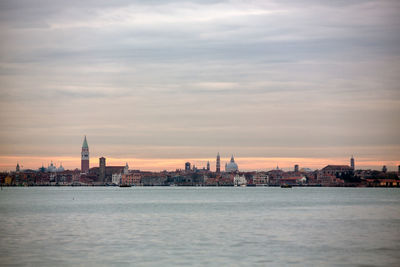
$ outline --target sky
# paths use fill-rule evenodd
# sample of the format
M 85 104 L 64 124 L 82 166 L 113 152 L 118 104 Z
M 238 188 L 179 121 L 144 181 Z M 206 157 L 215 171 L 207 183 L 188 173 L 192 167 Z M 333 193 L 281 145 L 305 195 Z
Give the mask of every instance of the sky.
M 80 152 L 84 136 L 88 138 L 92 168 L 98 165 L 98 158 L 104 156 L 110 164 L 124 165 L 127 161 L 132 169 L 157 170 L 183 168 L 183 163 L 188 160 L 202 168 L 209 159 L 213 169 L 218 151 L 225 162 L 234 154 L 240 169 L 264 170 L 276 167 L 291 168 L 297 163 L 300 167 L 321 168 L 328 164 L 348 164 L 352 154 L 356 159 L 356 168 L 381 168 L 383 164 L 394 170 L 400 161 L 400 0 L 318 0 L 242 1 L 192 0 L 109 1 L 1 0 L 0 6 L 0 170 L 13 170 L 17 162 L 27 168 L 37 168 L 52 161 L 67 168 L 80 168 Z

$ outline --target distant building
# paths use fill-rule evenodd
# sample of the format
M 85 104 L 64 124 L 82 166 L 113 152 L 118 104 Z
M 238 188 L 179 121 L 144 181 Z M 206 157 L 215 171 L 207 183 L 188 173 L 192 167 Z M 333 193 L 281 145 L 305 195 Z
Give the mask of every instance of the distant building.
M 355 170 L 355 161 L 353 155 L 350 160 L 350 165 L 353 170 Z
M 295 165 L 294 166 L 294 172 L 299 172 L 299 165 L 297 164 Z
M 38 171 L 43 173 L 46 172 L 46 169 L 43 165 L 42 163 L 42 165 L 38 170 Z
M 400 165 L 398 165 L 398 172 L 400 175 Z
M 57 172 L 57 167 L 53 164 L 52 160 L 50 165 L 48 165 L 47 172 L 53 173 Z
M 105 182 L 106 170 L 106 159 L 104 157 L 100 157 L 102 158 L 99 158 L 99 182 L 103 182 L 103 183 Z
M 219 173 L 220 173 L 220 156 L 219 152 L 218 152 L 216 160 L 216 172 Z
M 112 174 L 118 173 L 117 174 L 121 173 L 121 174 L 129 171 L 128 168 L 127 164 L 124 166 L 106 166 L 106 160 L 104 157 L 100 158 L 99 159 L 99 167 L 90 168 L 89 173 L 91 177 L 93 176 L 97 177 L 96 181 L 99 183 L 104 184 L 111 183 L 112 181 Z
M 208 160 L 207 165 L 207 171 L 210 171 L 210 163 Z M 399 165 L 399 169 L 400 171 L 400 167 Z
M 122 174 L 121 179 L 121 184 L 128 185 L 134 185 L 136 186 L 141 185 L 141 178 L 142 178 L 140 173 L 136 172 L 132 173 L 126 174 Z
M 81 156 L 81 173 L 88 173 L 89 169 L 89 150 L 87 140 L 85 135 L 82 147 Z
M 267 174 L 269 178 L 269 184 L 274 185 L 278 185 L 281 178 L 283 178 L 284 172 L 278 168 L 279 169 L 274 169 L 267 172 Z
M 235 163 L 233 155 L 232 156 L 230 162 L 226 164 L 225 171 L 228 172 L 237 172 L 238 170 L 238 165 Z
M 300 172 L 308 173 L 313 172 L 313 170 L 309 168 L 302 168 L 301 167 Z
M 340 174 L 352 171 L 352 168 L 350 166 L 344 165 L 328 165 L 321 170 L 325 172 L 325 173 L 334 174 Z
M 382 172 L 385 173 L 387 172 L 387 168 L 385 164 L 382 168 Z
M 344 181 L 343 179 L 348 178 L 352 175 L 354 171 L 353 171 L 352 167 L 345 165 L 329 165 L 320 170 L 317 174 L 317 182 L 322 185 L 325 186 L 332 186 L 341 185 L 345 182 Z
M 112 184 L 119 185 L 121 184 L 122 174 L 120 173 L 115 173 L 113 174 L 112 175 Z
M 234 177 L 234 186 L 245 186 L 247 183 L 247 181 L 244 175 L 242 175 L 236 174 Z
M 63 166 L 62 167 L 62 163 L 60 163 L 60 166 L 57 170 L 57 172 L 64 172 L 65 170 Z
M 267 185 L 269 182 L 268 176 L 264 173 L 256 173 L 253 177 L 253 184 L 256 185 Z
M 188 172 L 191 170 L 191 163 L 190 162 L 186 162 L 185 165 L 185 171 Z
M 129 172 L 129 167 L 127 161 L 123 172 L 124 174 L 128 174 Z
M 16 172 L 20 172 L 20 167 L 19 163 L 17 163 L 16 168 Z

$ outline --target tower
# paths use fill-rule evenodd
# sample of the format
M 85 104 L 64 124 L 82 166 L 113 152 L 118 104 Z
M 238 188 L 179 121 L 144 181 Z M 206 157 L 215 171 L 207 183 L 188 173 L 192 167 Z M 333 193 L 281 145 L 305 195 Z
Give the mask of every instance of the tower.
M 294 172 L 297 172 L 295 173 L 299 172 L 299 165 L 297 164 L 295 165 L 294 166 Z
M 99 158 L 99 181 L 104 183 L 105 182 L 106 166 L 106 159 L 104 157 L 100 157 L 102 158 Z
M 125 174 L 129 174 L 129 167 L 127 161 L 123 172 Z
M 86 136 L 85 136 L 82 147 L 81 156 L 81 173 L 88 173 L 89 169 L 89 150 L 87 142 Z
M 350 165 L 353 170 L 355 170 L 355 163 L 353 155 L 350 160 Z
M 220 173 L 220 156 L 219 152 L 218 152 L 216 160 L 216 172 L 219 173 Z
M 19 163 L 17 163 L 16 170 L 16 172 L 20 172 L 20 167 Z
M 208 160 L 207 165 L 207 171 L 210 171 L 210 162 Z
M 190 162 L 186 162 L 185 165 L 185 171 L 188 172 L 191 170 L 191 163 Z

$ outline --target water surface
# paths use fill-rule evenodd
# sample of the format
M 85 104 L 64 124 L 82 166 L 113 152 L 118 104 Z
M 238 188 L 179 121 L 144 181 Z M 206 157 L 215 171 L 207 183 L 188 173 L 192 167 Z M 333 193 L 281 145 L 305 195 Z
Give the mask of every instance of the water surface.
M 209 187 L 135 187 L 129 188 L 107 187 L 31 187 L 27 188 L 4 188 L 0 193 L 0 265 L 35 265 L 39 266 L 82 265 L 117 265 L 174 266 L 178 265 L 243 266 L 279 266 L 283 265 L 314 266 L 328 265 L 335 266 L 400 266 L 400 189 L 356 188 L 298 188 L 286 189 L 265 187 L 259 188 Z

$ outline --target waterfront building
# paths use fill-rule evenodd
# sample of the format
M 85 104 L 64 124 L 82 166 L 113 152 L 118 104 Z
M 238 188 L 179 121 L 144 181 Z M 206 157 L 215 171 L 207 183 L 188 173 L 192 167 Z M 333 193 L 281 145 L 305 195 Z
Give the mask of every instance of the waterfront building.
M 236 174 L 234 177 L 234 186 L 246 186 L 247 182 L 247 181 L 244 175 L 242 175 Z
M 233 155 L 232 156 L 230 162 L 226 164 L 225 169 L 226 172 L 237 172 L 238 170 L 238 165 L 235 163 Z
M 142 177 L 140 173 L 136 172 L 132 173 L 126 174 L 122 174 L 121 179 L 121 184 L 126 185 L 133 185 L 137 186 L 141 185 L 141 179 Z
M 120 173 L 115 173 L 113 174 L 112 175 L 112 184 L 119 185 L 121 184 L 122 174 Z
M 121 173 L 121 174 L 129 171 L 129 166 L 128 168 L 127 164 L 124 166 L 106 166 L 106 158 L 103 157 L 99 158 L 99 167 L 90 168 L 89 173 L 90 177 L 94 176 L 97 177 L 96 181 L 103 184 L 110 183 L 111 183 L 112 179 L 112 174 L 117 173 Z
M 274 185 L 278 185 L 281 178 L 283 177 L 284 173 L 282 170 L 278 169 L 273 169 L 269 171 L 268 170 L 267 174 L 269 178 L 269 184 Z
M 324 186 L 332 186 L 341 185 L 343 184 L 345 179 L 350 179 L 354 172 L 352 168 L 352 167 L 345 165 L 328 165 L 325 167 L 317 173 L 317 183 L 318 183 Z
M 264 173 L 255 173 L 253 176 L 253 184 L 256 185 L 267 185 L 269 182 L 268 175 L 267 175 Z
M 367 179 L 366 182 L 367 182 L 367 186 L 374 187 L 400 187 L 400 180 L 392 179 Z
M 218 152 L 216 160 L 216 173 L 220 173 L 220 156 L 219 152 Z
M 12 185 L 13 181 L 13 180 L 12 176 L 8 175 L 7 175 L 4 180 L 4 184 L 7 185 Z
M 353 171 L 351 170 L 353 169 L 349 166 L 345 165 L 328 165 L 322 169 L 323 172 L 328 174 L 332 174 L 336 175 L 337 174 L 339 175 Z
M 87 140 L 85 135 L 82 147 L 81 156 L 81 173 L 88 173 L 89 169 L 89 150 Z
M 280 184 L 283 185 L 300 185 L 305 184 L 307 180 L 306 177 L 302 176 L 292 176 L 288 177 L 284 177 L 280 179 Z

